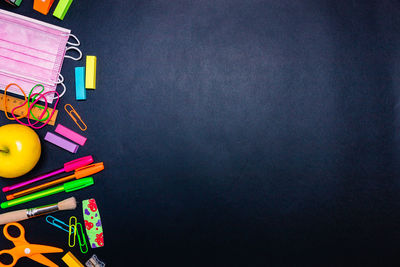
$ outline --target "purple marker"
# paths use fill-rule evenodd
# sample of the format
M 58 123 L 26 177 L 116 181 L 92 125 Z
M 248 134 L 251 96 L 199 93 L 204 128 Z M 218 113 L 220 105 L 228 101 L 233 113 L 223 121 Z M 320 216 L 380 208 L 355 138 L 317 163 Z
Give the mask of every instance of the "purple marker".
M 65 163 L 63 168 L 56 170 L 50 172 L 32 179 L 27 181 L 15 184 L 16 185 L 9 186 L 2 188 L 2 192 L 6 192 L 20 188 L 38 181 L 51 177 L 64 172 L 70 172 L 75 170 L 81 167 L 83 167 L 93 162 L 93 160 L 92 156 L 88 156 L 80 158 L 79 158 L 75 160 Z

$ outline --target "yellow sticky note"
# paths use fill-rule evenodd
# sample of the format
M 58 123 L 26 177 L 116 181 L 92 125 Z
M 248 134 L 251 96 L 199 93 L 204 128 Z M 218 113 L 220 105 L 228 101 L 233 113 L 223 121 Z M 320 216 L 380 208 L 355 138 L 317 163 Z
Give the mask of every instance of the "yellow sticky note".
M 83 267 L 85 266 L 81 263 L 79 261 L 71 252 L 69 252 L 61 259 L 70 267 Z
M 97 60 L 96 56 L 92 56 L 88 55 L 87 57 L 86 55 L 86 68 L 85 83 L 85 87 L 88 89 L 96 89 L 96 68 Z

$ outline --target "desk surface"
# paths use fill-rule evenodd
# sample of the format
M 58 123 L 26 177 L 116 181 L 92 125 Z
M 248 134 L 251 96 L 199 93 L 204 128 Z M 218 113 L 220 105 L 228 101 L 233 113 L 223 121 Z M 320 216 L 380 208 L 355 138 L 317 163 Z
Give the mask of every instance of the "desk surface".
M 78 156 L 92 154 L 96 161 L 105 161 L 106 170 L 95 176 L 95 186 L 73 194 L 81 201 L 90 197 L 96 198 L 103 219 L 105 246 L 83 255 L 75 248 L 71 250 L 83 263 L 94 253 L 110 266 L 299 266 L 386 265 L 399 262 L 400 183 L 398 178 L 399 130 L 398 101 L 400 86 L 400 2 L 396 0 L 371 1 L 367 0 L 295 0 L 133 1 L 74 1 L 63 21 L 32 11 L 32 1 L 25 0 L 20 8 L 13 9 L 1 2 L 0 7 L 70 29 L 80 40 L 84 55 L 97 55 L 97 90 L 87 92 L 87 101 L 75 102 L 74 67 L 85 65 L 84 61 L 65 60 L 62 70 L 68 90 L 62 100 L 58 122 L 77 130 L 76 126 L 62 110 L 64 103 L 72 103 L 87 123 L 87 145 L 79 149 Z M 24 223 L 29 242 L 63 247 L 67 250 L 67 236 L 47 225 L 41 217 Z M 43 154 L 39 164 L 26 178 L 54 169 L 76 157 L 43 141 Z M 31 207 L 58 201 L 70 195 L 61 194 L 18 207 Z M 56 217 L 65 220 L 71 215 L 82 216 L 80 207 L 74 212 L 57 213 Z M 50 126 L 38 131 L 42 141 L 46 132 L 55 129 Z M 47 255 L 62 266 L 61 255 Z M 19 266 L 38 266 L 26 258 Z M 15 182 L 1 179 L 1 187 Z M 1 249 L 11 247 L 1 238 Z M 8 122 L 0 113 L 0 125 Z

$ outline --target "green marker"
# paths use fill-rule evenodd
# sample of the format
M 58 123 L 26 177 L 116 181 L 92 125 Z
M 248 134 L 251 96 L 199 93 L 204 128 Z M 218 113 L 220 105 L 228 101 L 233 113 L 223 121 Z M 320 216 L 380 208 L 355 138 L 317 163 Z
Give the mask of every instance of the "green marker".
M 5 0 L 6 2 L 14 6 L 19 7 L 22 1 L 23 0 Z
M 71 192 L 77 190 L 79 190 L 94 184 L 94 181 L 92 177 L 89 177 L 81 179 L 65 183 L 62 185 L 45 190 L 25 196 L 15 199 L 1 203 L 1 208 L 5 209 L 6 208 L 14 206 L 21 204 L 41 198 L 52 195 L 62 192 Z

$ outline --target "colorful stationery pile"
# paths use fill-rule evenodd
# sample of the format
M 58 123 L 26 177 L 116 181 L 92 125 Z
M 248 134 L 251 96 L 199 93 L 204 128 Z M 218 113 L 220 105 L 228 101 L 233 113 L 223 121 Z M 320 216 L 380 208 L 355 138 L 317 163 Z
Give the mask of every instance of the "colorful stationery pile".
M 34 130 L 50 125 L 54 126 L 60 115 L 57 106 L 67 89 L 61 71 L 64 58 L 69 58 L 78 61 L 82 58 L 82 53 L 79 49 L 80 41 L 67 29 L 0 9 L 0 28 L 2 29 L 0 58 L 0 91 L 0 108 L 8 119 L 20 124 L 10 124 L 0 127 L 0 138 L 6 145 L 0 144 L 0 156 L 9 153 L 13 148 L 8 144 L 17 143 L 21 148 L 17 159 L 0 159 L 0 177 L 9 178 L 17 178 L 31 171 L 40 160 L 41 146 L 40 138 Z M 24 221 L 29 224 L 30 219 L 47 215 L 42 221 L 49 223 L 49 232 L 53 226 L 68 233 L 68 245 L 72 248 L 77 246 L 84 255 L 92 249 L 104 246 L 103 224 L 100 215 L 98 204 L 93 197 L 81 201 L 82 212 L 70 217 L 68 223 L 47 214 L 64 211 L 74 211 L 79 204 L 75 197 L 71 196 L 57 203 L 33 208 L 16 210 L 0 214 L 0 225 L 5 225 L 3 232 L 6 238 L 14 242 L 15 247 L 7 252 L 13 257 L 12 267 L 23 256 L 48 266 L 57 266 L 41 254 L 48 253 L 61 253 L 64 249 L 42 245 L 32 245 L 25 240 L 25 228 L 17 222 Z M 1 188 L 7 199 L 0 204 L 2 210 L 64 192 L 70 194 L 94 185 L 94 175 L 104 170 L 104 162 L 93 163 L 93 156 L 85 156 L 66 163 L 60 168 L 32 178 Z M 58 123 L 54 130 L 46 133 L 44 140 L 71 153 L 77 153 L 80 146 L 85 146 L 87 138 L 75 130 Z M 86 55 L 86 66 L 75 67 L 76 100 L 87 100 L 86 89 L 95 89 L 97 57 L 92 55 Z M 64 107 L 65 111 L 62 115 L 69 115 L 81 131 L 85 131 L 88 127 L 72 105 L 67 103 Z M 73 1 L 69 0 L 59 0 L 52 15 L 63 20 Z M 50 12 L 54 0 L 34 0 L 33 9 L 45 15 Z M 84 266 L 75 255 L 68 251 L 61 259 L 69 266 Z M 86 261 L 86 266 L 104 266 L 106 265 L 94 255 Z M 8 232 L 9 226 L 17 226 L 20 231 L 20 236 L 11 238 Z M 8 3 L 18 7 L 23 0 L 7 0 Z M 67 54 L 71 50 L 78 52 L 79 57 L 73 57 Z M 58 84 L 63 88 L 61 93 L 56 91 Z M 23 97 L 11 96 L 6 93 L 13 93 Z M 69 41 L 70 37 L 76 41 Z

